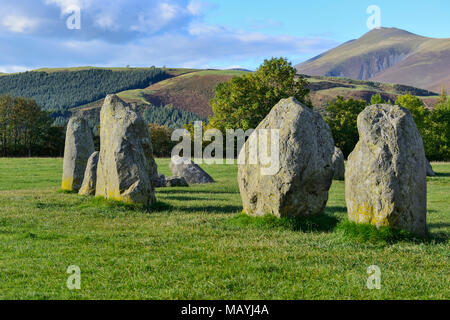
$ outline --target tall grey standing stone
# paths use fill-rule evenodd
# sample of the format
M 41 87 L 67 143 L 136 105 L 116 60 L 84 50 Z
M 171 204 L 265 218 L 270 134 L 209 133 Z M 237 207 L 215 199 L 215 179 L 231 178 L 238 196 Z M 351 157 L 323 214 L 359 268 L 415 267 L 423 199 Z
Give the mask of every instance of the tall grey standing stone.
M 311 216 L 322 214 L 328 199 L 328 192 L 332 182 L 333 173 L 332 164 L 332 157 L 334 150 L 334 141 L 329 127 L 319 114 L 292 98 L 281 100 L 258 126 L 241 149 L 239 157 L 242 161 L 245 154 L 245 163 L 240 163 L 238 171 L 238 181 L 244 209 L 247 214 L 259 216 L 267 214 L 272 214 L 278 217 Z M 249 145 L 260 129 L 279 129 L 279 171 L 272 175 L 263 175 L 261 163 L 252 164 L 249 157 L 250 151 Z
M 335 180 L 344 180 L 345 178 L 345 160 L 343 152 L 337 147 L 335 147 L 334 152 L 332 159 L 332 166 L 334 171 L 333 178 Z
M 62 184 L 61 186 L 64 191 L 78 191 L 82 184 L 87 162 L 90 156 L 95 150 L 91 131 L 86 120 L 78 116 L 74 116 L 69 120 L 66 133 L 64 157 L 63 167 Z
M 100 117 L 100 149 L 97 173 L 96 195 L 128 203 L 138 203 L 146 205 L 150 205 L 155 202 L 154 188 L 153 181 L 157 181 L 157 167 L 153 155 L 153 151 L 148 127 L 142 117 L 130 106 L 115 95 L 108 95 L 102 107 Z
M 98 164 L 99 152 L 94 152 L 89 158 L 87 163 L 83 182 L 81 187 L 78 194 L 87 196 L 95 194 L 97 177 L 97 170 Z
M 199 166 L 190 159 L 185 157 L 173 156 L 169 164 L 169 168 L 174 176 L 179 177 L 183 177 L 188 184 L 200 184 L 213 183 L 214 179 Z
M 369 223 L 378 227 L 385 226 L 400 228 L 418 234 L 426 234 L 426 202 L 427 196 L 426 173 L 426 161 L 422 139 L 410 112 L 405 108 L 385 104 L 368 106 L 358 117 L 357 123 L 360 138 L 354 150 L 348 158 L 345 181 L 346 191 L 346 200 L 349 220 L 359 223 Z

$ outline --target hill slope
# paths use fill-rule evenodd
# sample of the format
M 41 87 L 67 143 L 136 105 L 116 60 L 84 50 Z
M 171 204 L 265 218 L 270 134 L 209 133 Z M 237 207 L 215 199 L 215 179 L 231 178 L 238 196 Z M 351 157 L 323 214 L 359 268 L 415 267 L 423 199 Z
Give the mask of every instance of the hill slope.
M 336 48 L 296 66 L 299 73 L 318 76 L 325 76 L 344 77 L 361 80 L 370 80 L 388 83 L 396 83 L 438 91 L 443 83 L 450 89 L 450 39 L 436 39 L 419 36 L 397 28 L 382 28 L 372 30 L 358 39 L 347 42 Z
M 188 73 L 161 81 L 154 84 L 143 89 L 129 90 L 118 93 L 119 97 L 129 103 L 134 103 L 141 105 L 155 106 L 157 107 L 170 105 L 177 109 L 194 113 L 203 118 L 212 115 L 212 110 L 209 102 L 214 96 L 214 89 L 217 84 L 227 81 L 234 76 L 238 76 L 246 73 L 246 71 L 230 70 L 202 70 Z M 80 111 L 85 111 L 92 109 L 100 108 L 103 103 L 103 99 L 76 109 Z
M 229 80 L 234 76 L 238 76 L 246 73 L 242 71 L 203 70 L 189 73 L 161 81 L 143 89 L 129 90 L 118 93 L 121 98 L 127 102 L 137 104 L 143 112 L 159 114 L 164 106 L 168 105 L 187 114 L 183 119 L 193 119 L 193 114 L 197 115 L 199 120 L 205 119 L 213 113 L 209 102 L 214 96 L 214 89 L 217 84 Z M 379 83 L 368 81 L 353 80 L 344 78 L 330 77 L 306 76 L 309 82 L 310 96 L 313 104 L 318 110 L 322 110 L 329 102 L 339 96 L 346 98 L 360 99 L 369 102 L 372 96 L 379 93 L 383 99 L 395 101 L 397 96 L 409 93 L 420 97 L 430 109 L 438 101 L 438 95 L 427 90 L 401 85 Z M 75 112 L 79 112 L 90 118 L 97 118 L 104 99 L 92 103 L 71 110 Z

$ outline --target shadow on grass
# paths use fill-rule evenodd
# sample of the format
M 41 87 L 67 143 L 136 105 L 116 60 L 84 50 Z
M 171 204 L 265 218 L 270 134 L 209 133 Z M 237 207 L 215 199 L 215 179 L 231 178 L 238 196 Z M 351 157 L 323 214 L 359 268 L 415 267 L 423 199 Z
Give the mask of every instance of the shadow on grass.
M 162 189 L 157 189 L 157 192 L 164 194 L 237 194 L 240 192 L 238 191 L 230 191 L 210 190 L 211 191 L 205 190 L 199 190 L 179 189 L 168 189 L 160 188 Z
M 325 213 L 331 214 L 336 213 L 347 213 L 347 208 L 342 206 L 327 206 L 325 209 Z
M 221 213 L 230 214 L 235 214 L 242 211 L 242 207 L 240 206 L 228 205 L 222 206 L 217 205 L 213 206 L 203 206 L 181 207 L 176 207 L 176 211 L 188 213 L 203 212 L 207 212 L 213 214 L 223 214 Z
M 177 196 L 173 195 L 175 196 L 165 196 L 164 198 L 165 200 L 169 200 L 188 201 L 210 201 L 213 199 L 210 197 L 208 198 L 206 197 L 185 196 Z
M 346 220 L 337 225 L 336 230 L 337 233 L 342 235 L 347 239 L 363 243 L 382 244 L 393 244 L 399 242 L 426 243 L 443 243 L 448 241 L 448 236 L 442 233 L 429 233 L 425 236 L 421 236 L 407 231 L 389 227 L 381 227 L 377 228 L 376 226 L 368 224 L 359 224 Z
M 246 214 L 240 214 L 233 217 L 228 221 L 233 225 L 242 227 L 253 226 L 266 229 L 280 228 L 293 231 L 314 232 L 329 232 L 333 231 L 339 220 L 335 217 L 325 214 L 315 217 L 278 218 L 270 214 L 260 217 L 253 217 Z
M 435 177 L 450 177 L 450 173 L 447 173 L 449 172 L 443 173 L 435 172 L 436 176 L 435 174 Z
M 108 199 L 101 197 L 96 197 L 92 198 L 88 198 L 88 200 L 78 206 L 80 208 L 88 208 L 109 209 L 119 211 L 124 211 L 143 212 L 150 213 L 166 211 L 173 209 L 173 206 L 169 204 L 164 202 L 158 201 L 153 204 L 148 206 L 141 204 L 132 204 L 110 199 Z

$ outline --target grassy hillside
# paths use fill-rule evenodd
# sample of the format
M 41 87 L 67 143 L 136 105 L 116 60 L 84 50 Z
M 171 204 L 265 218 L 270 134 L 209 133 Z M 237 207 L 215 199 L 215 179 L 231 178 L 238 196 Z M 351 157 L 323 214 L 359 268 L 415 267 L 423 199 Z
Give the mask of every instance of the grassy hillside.
M 209 102 L 214 96 L 214 89 L 217 84 L 228 80 L 235 76 L 239 76 L 246 73 L 245 71 L 233 70 L 203 70 L 186 73 L 182 75 L 164 80 L 143 89 L 129 90 L 117 93 L 123 100 L 140 105 L 144 110 L 153 106 L 160 106 L 171 105 L 176 109 L 190 112 L 196 114 L 201 118 L 205 118 L 213 114 Z M 311 91 L 310 95 L 314 106 L 321 110 L 331 100 L 335 99 L 338 95 L 348 98 L 360 99 L 370 102 L 371 96 L 380 93 L 385 100 L 395 101 L 397 96 L 409 93 L 421 97 L 427 106 L 431 108 L 435 105 L 438 99 L 437 93 L 422 89 L 401 85 L 377 83 L 370 81 L 362 81 L 333 77 L 318 77 L 307 76 L 310 83 L 309 87 Z M 91 116 L 98 117 L 99 109 L 103 103 L 103 99 L 75 109 Z
M 383 241 L 363 242 L 348 237 L 339 231 L 337 225 L 346 219 L 343 182 L 333 181 L 325 218 L 298 224 L 283 220 L 245 218 L 240 215 L 242 207 L 236 179 L 237 166 L 213 165 L 203 166 L 218 183 L 183 188 L 159 189 L 156 194 L 159 204 L 149 213 L 135 207 L 59 192 L 62 159 L 0 159 L 0 243 L 1 261 L 0 299 L 450 299 L 450 289 L 448 285 L 450 218 L 450 164 L 432 164 L 439 176 L 428 179 L 428 224 L 431 237 L 429 241 L 402 240 L 387 243 Z M 75 264 L 81 268 L 81 290 L 66 289 L 67 267 Z M 368 275 L 366 271 L 371 264 L 381 268 L 381 290 L 367 290 L 366 283 Z M 157 159 L 160 172 L 168 175 L 168 160 Z
M 310 97 L 314 106 L 319 109 L 323 109 L 327 105 L 330 100 L 336 99 L 337 96 L 342 96 L 345 98 L 352 98 L 365 101 L 370 102 L 372 96 L 379 93 L 386 102 L 390 100 L 394 102 L 399 95 L 411 94 L 420 97 L 427 107 L 432 108 L 438 101 L 439 97 L 437 93 L 422 89 L 403 85 L 380 83 L 379 82 L 355 80 L 345 78 L 337 77 L 306 76 L 309 82 L 310 93 Z
M 373 30 L 356 40 L 350 41 L 340 46 L 297 66 L 300 73 L 323 76 L 336 76 L 362 80 L 369 80 L 391 83 L 397 83 L 437 91 L 443 83 L 450 89 L 450 39 L 437 39 L 427 38 L 394 28 L 382 28 Z
M 135 103 L 141 106 L 142 108 L 154 106 L 158 107 L 163 106 L 170 105 L 177 109 L 197 114 L 201 118 L 205 118 L 212 114 L 212 111 L 209 102 L 214 96 L 214 89 L 217 84 L 228 80 L 235 76 L 239 76 L 246 73 L 245 71 L 231 70 L 202 70 L 198 71 L 185 72 L 179 76 L 167 79 L 154 84 L 143 89 L 128 90 L 118 93 L 119 97 L 129 103 Z M 93 103 L 77 108 L 76 111 L 98 113 L 100 108 L 103 103 L 103 98 Z

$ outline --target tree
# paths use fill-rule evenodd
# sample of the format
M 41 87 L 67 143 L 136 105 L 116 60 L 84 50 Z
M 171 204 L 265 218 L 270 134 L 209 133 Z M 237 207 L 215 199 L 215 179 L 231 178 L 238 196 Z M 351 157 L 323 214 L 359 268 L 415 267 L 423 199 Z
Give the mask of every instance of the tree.
M 352 97 L 347 100 L 340 96 L 334 101 L 330 101 L 326 109 L 325 116 L 324 118 L 330 127 L 336 146 L 340 148 L 346 157 L 351 153 L 359 139 L 359 136 L 357 128 L 357 118 L 360 112 L 362 112 L 367 105 L 366 101 L 360 100 L 354 100 Z
M 0 96 L 0 131 L 1 155 L 6 156 L 18 156 L 47 155 L 59 155 L 59 151 L 64 144 L 64 134 L 60 134 L 62 130 L 52 127 L 53 120 L 48 112 L 43 112 L 34 100 L 22 98 L 15 98 L 8 96 Z M 50 149 L 52 150 L 53 154 L 48 153 Z M 46 147 L 51 145 L 51 148 Z
M 450 160 L 450 99 L 448 96 L 444 103 L 437 104 L 431 113 L 430 120 L 428 124 L 430 128 L 429 139 L 429 156 L 428 154 L 430 160 L 448 161 Z
M 173 130 L 166 126 L 155 123 L 150 123 L 149 127 L 151 138 L 153 148 L 153 152 L 156 157 L 170 157 L 172 148 L 177 144 L 171 140 L 171 137 Z
M 443 161 L 450 160 L 450 101 L 443 91 L 439 102 L 432 111 L 427 109 L 421 99 L 415 96 L 409 95 L 409 94 L 397 97 L 396 104 L 408 109 L 412 115 L 423 140 L 426 155 L 429 160 L 438 160 Z
M 235 129 L 239 128 L 245 130 L 256 127 L 265 117 L 276 104 L 283 98 L 294 97 L 299 101 L 311 107 L 308 97 L 309 92 L 306 79 L 301 76 L 296 76 L 296 70 L 289 61 L 283 58 L 273 58 L 269 60 L 265 60 L 255 73 L 250 73 L 239 77 L 235 77 L 227 82 L 217 85 L 215 89 L 215 98 L 211 99 L 211 104 L 214 114 L 210 119 L 209 126 L 223 131 L 227 129 Z
M 372 95 L 371 99 L 371 103 L 372 105 L 377 104 L 384 104 L 386 103 L 381 96 L 381 94 L 377 93 L 379 94 L 373 95 Z

